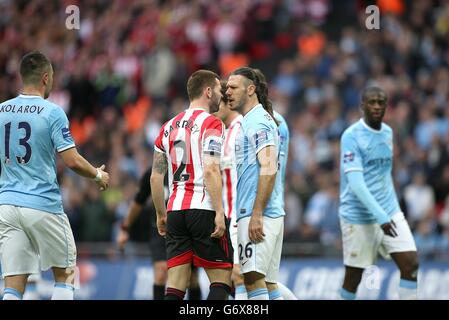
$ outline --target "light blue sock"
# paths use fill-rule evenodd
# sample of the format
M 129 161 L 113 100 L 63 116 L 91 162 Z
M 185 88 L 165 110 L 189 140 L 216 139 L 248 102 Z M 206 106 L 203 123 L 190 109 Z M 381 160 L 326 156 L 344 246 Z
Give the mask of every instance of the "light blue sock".
M 4 290 L 3 300 L 22 300 L 22 294 L 17 290 L 13 288 L 7 287 Z
M 400 279 L 399 286 L 398 295 L 399 293 L 399 299 L 404 300 L 417 300 L 417 281 L 408 280 L 404 279 Z
M 272 300 L 284 300 L 279 290 L 280 289 L 274 289 L 276 290 L 269 291 L 269 299 Z
M 51 300 L 73 300 L 74 298 L 74 286 L 70 284 L 60 282 L 56 282 L 54 286 L 54 288 Z
M 262 288 L 251 291 L 250 291 L 246 294 L 248 294 L 248 299 L 251 300 L 269 300 L 269 296 L 268 291 L 266 288 Z
M 356 298 L 356 294 L 349 291 L 343 288 L 341 288 L 340 291 L 340 295 L 343 300 L 354 300 Z
M 247 300 L 248 298 L 246 288 L 244 285 L 240 285 L 235 288 L 235 300 Z
M 40 300 L 40 298 L 38 290 L 37 285 L 35 282 L 31 282 L 26 285 L 26 289 L 23 296 L 23 300 Z

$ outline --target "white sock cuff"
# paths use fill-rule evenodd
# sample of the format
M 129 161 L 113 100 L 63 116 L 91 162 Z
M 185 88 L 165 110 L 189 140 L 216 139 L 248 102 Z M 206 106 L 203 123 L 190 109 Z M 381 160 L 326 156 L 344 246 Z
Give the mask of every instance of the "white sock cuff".
M 22 300 L 23 295 L 17 290 L 13 288 L 7 287 L 4 290 L 4 295 L 3 300 Z
M 56 282 L 54 286 L 56 288 L 61 288 L 70 290 L 74 291 L 74 287 L 73 285 L 61 282 Z

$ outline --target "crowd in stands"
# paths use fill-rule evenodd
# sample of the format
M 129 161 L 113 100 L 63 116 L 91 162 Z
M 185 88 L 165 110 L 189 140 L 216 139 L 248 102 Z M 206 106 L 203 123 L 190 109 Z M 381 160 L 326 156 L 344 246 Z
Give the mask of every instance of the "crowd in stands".
M 353 0 L 222 0 L 218 1 L 148 0 L 87 0 L 83 1 L 5 0 L 0 2 L 0 100 L 5 101 L 21 91 L 17 67 L 22 54 L 37 49 L 48 55 L 54 64 L 55 75 L 54 88 L 49 99 L 63 107 L 71 122 L 71 132 L 80 150 L 95 165 L 105 164 L 111 175 L 110 190 L 100 193 L 95 184 L 87 183 L 59 164 L 58 169 L 64 204 L 78 242 L 112 241 L 135 193 L 140 176 L 151 163 L 154 140 L 163 122 L 187 107 L 186 80 L 191 73 L 199 68 L 212 69 L 225 78 L 235 68 L 244 65 L 260 68 L 269 79 L 269 91 L 275 109 L 286 117 L 290 130 L 290 150 L 286 186 L 286 204 L 285 243 L 317 242 L 340 249 L 341 243 L 338 215 L 339 171 L 339 139 L 345 129 L 360 118 L 360 92 L 366 85 L 376 84 L 387 90 L 389 101 L 385 121 L 394 129 L 394 179 L 401 205 L 412 228 L 420 255 L 424 257 L 449 259 L 449 4 L 446 0 L 425 1 L 387 0 L 369 1 Z M 365 25 L 366 5 L 376 4 L 380 9 L 380 29 L 368 30 Z M 74 4 L 80 8 L 80 29 L 69 30 L 66 26 L 66 6 Z M 146 240 L 147 224 L 142 222 L 136 229 L 134 240 Z

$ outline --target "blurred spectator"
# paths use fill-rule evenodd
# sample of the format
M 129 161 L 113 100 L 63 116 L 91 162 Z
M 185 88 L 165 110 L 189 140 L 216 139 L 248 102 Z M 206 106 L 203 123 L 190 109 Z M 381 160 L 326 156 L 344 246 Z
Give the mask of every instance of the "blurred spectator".
M 434 213 L 435 203 L 433 190 L 430 186 L 426 184 L 426 180 L 425 176 L 423 172 L 416 172 L 412 179 L 412 183 L 404 188 L 404 197 L 407 208 L 407 217 L 408 221 L 413 229 L 416 223 L 427 218 L 432 217 Z
M 286 236 L 291 233 L 295 232 L 301 224 L 303 211 L 303 206 L 300 197 L 294 192 L 290 189 L 289 185 L 286 185 L 285 192 L 285 211 L 286 213 L 284 225 L 284 233 Z
M 91 242 L 106 241 L 111 241 L 111 235 L 113 223 L 115 219 L 113 213 L 107 207 L 104 201 L 101 197 L 97 186 L 88 183 L 83 204 L 80 211 L 81 219 L 81 231 L 79 240 Z
M 431 219 L 424 219 L 419 221 L 413 234 L 416 244 L 418 253 L 420 257 L 425 258 L 433 258 L 437 251 L 439 243 L 439 238 L 437 232 L 436 234 L 435 225 Z
M 162 99 L 166 98 L 169 92 L 169 88 L 170 82 L 173 78 L 176 71 L 176 61 L 174 56 L 168 45 L 168 41 L 165 34 L 160 33 L 156 45 L 143 61 L 143 83 L 147 94 L 157 99 Z
M 16 75 L 20 57 L 26 52 L 37 49 L 47 54 L 54 63 L 56 86 L 50 99 L 63 107 L 70 119 L 72 136 L 89 160 L 100 165 L 104 162 L 111 173 L 111 189 L 100 198 L 66 170 L 58 170 L 65 207 L 78 240 L 110 241 L 115 216 L 127 206 L 127 188 L 151 163 L 153 140 L 162 123 L 187 107 L 185 84 L 190 73 L 200 67 L 218 71 L 225 77 L 235 68 L 246 64 L 259 68 L 267 75 L 274 107 L 286 117 L 291 131 L 291 142 L 286 185 L 286 241 L 310 241 L 332 243 L 335 232 L 326 233 L 327 223 L 334 226 L 334 193 L 338 185 L 333 177 L 339 175 L 339 141 L 342 131 L 360 118 L 360 91 L 365 85 L 376 84 L 386 89 L 390 98 L 385 121 L 394 129 L 394 176 L 400 198 L 404 197 L 409 220 L 417 224 L 416 234 L 422 243 L 430 243 L 428 235 L 437 234 L 439 239 L 436 251 L 447 256 L 449 237 L 447 200 L 449 192 L 449 3 L 445 1 L 375 1 L 381 8 L 381 30 L 365 30 L 365 2 L 347 0 L 261 1 L 256 0 L 190 1 L 77 1 L 81 14 L 81 30 L 65 29 L 64 1 L 0 1 L 0 100 L 4 101 L 18 94 L 20 82 Z M 319 182 L 323 171 L 329 172 L 329 184 Z M 427 182 L 422 185 L 422 174 Z
M 341 241 L 340 230 L 339 215 L 338 217 L 339 195 L 338 186 L 337 182 L 332 180 L 331 175 L 323 172 L 320 172 L 318 176 L 318 190 L 311 198 L 305 211 L 304 218 L 304 223 L 310 226 L 319 236 L 322 243 L 326 245 L 330 245 L 338 247 Z

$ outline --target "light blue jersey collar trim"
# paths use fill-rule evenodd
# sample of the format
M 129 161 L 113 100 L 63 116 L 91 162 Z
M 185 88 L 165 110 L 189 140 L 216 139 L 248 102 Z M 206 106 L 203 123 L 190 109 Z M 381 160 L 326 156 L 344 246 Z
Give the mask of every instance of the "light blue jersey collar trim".
M 381 124 L 381 128 L 380 130 L 376 130 L 372 128 L 368 125 L 366 123 L 362 117 L 360 120 L 360 121 L 365 128 L 374 133 L 377 133 L 378 134 L 382 132 L 383 127 L 383 123 Z
M 252 109 L 249 109 L 251 110 L 247 112 L 243 117 L 243 118 L 247 118 L 249 114 L 253 113 L 252 112 L 260 107 L 264 108 L 263 107 L 262 104 L 258 103 L 260 104 L 255 105 Z

